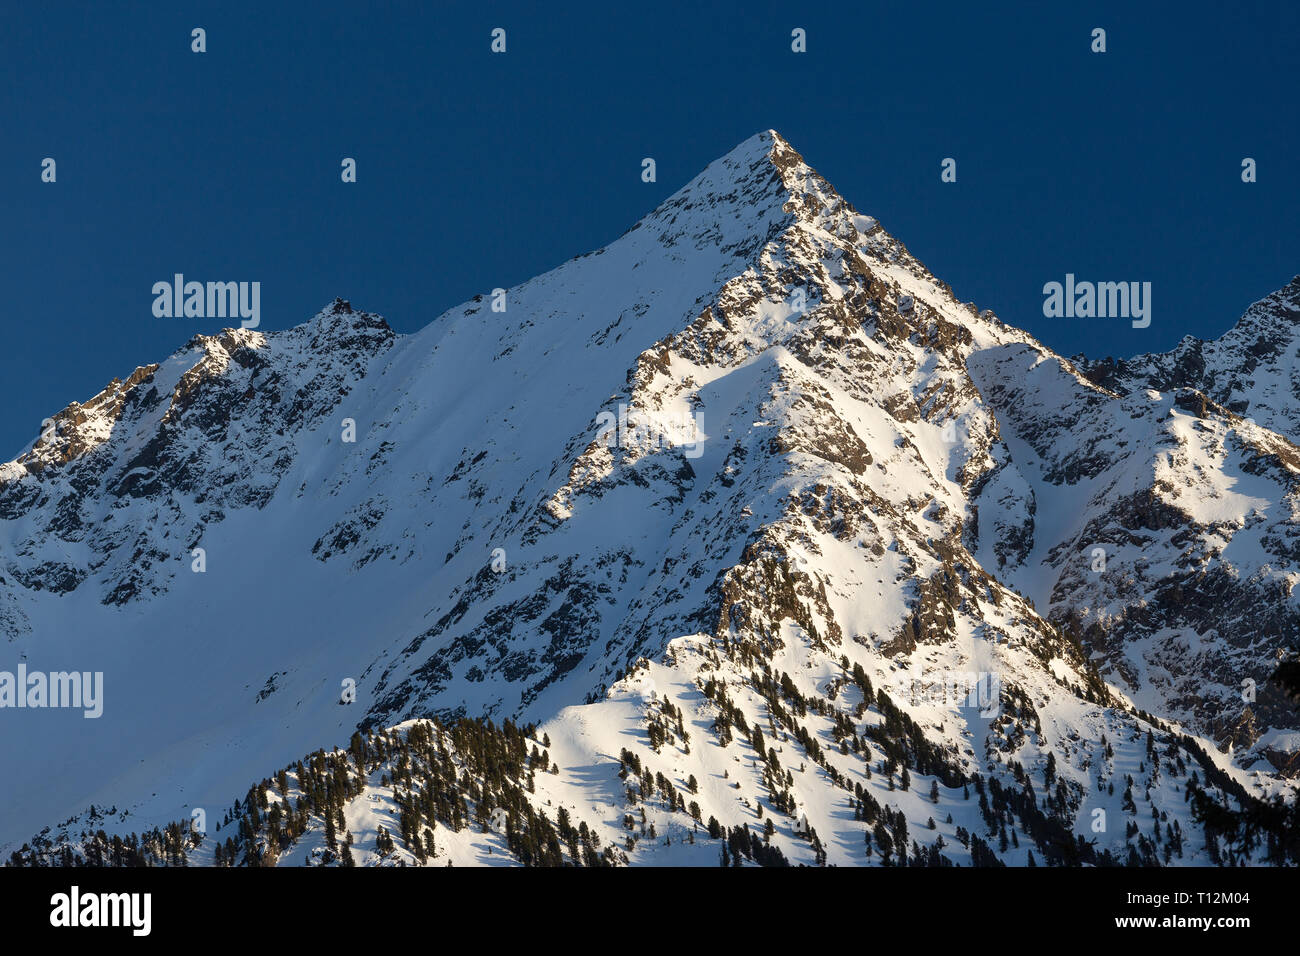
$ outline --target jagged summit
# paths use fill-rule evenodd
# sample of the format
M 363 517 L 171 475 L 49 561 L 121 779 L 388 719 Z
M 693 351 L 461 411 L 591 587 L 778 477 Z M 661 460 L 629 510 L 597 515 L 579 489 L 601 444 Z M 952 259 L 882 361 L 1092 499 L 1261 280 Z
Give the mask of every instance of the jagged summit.
M 1193 388 L 1233 412 L 1247 417 L 1295 442 L 1300 438 L 1300 275 L 1283 287 L 1252 304 L 1234 326 L 1218 339 L 1206 340 L 1187 337 L 1169 352 L 1142 355 L 1126 360 L 1109 359 L 1089 364 L 1088 376 L 1111 389 L 1127 393 L 1137 389 Z
M 632 228 L 629 232 L 644 228 L 656 234 L 662 243 L 671 247 L 685 242 L 695 246 L 708 242 L 740 250 L 743 255 L 794 222 L 793 213 L 805 209 L 814 174 L 791 147 L 772 130 L 752 136 L 712 163 Z M 822 182 L 821 189 L 831 194 L 830 187 Z
M 354 328 L 372 328 L 377 330 L 390 329 L 386 320 L 382 316 L 354 308 L 351 302 L 337 296 L 329 305 L 322 309 L 318 313 L 308 324 L 314 323 L 324 326 L 345 325 Z
M 787 192 L 792 186 L 782 180 L 781 171 L 803 164 L 802 158 L 787 141 L 770 129 L 755 134 L 709 164 L 664 204 L 671 204 L 678 196 L 689 195 L 695 199 L 726 200 L 744 205 L 752 212 L 761 211 L 764 196 L 775 197 L 784 186 Z

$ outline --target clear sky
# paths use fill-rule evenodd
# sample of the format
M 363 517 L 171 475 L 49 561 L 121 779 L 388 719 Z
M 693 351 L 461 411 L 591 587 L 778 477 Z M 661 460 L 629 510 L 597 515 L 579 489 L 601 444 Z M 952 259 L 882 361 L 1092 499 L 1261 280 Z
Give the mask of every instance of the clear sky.
M 965 300 L 973 300 L 1066 354 L 1125 355 L 1170 347 L 1185 335 L 1218 336 L 1254 301 L 1300 274 L 1299 4 L 1277 0 L 1241 3 L 734 3 L 565 4 L 313 2 L 294 14 L 269 3 L 66 4 L 7 4 L 0 27 L 0 200 L 4 336 L 0 356 L 0 458 L 18 453 L 37 436 L 41 419 L 228 321 L 153 317 L 151 286 L 179 271 L 194 280 L 260 280 L 263 330 L 298 325 L 338 294 L 411 332 L 472 295 L 512 285 L 612 240 L 713 160 L 758 130 L 776 128 L 861 211 L 874 216 Z M 1152 282 L 1152 325 L 1139 331 L 1122 319 L 1044 319 L 1042 286 L 1070 272 L 1084 280 Z M 357 183 L 340 181 L 342 158 L 357 159 Z M 957 183 L 940 182 L 943 158 L 957 159 Z M 492 28 L 506 29 L 507 53 L 490 52 Z M 641 159 L 656 158 L 657 183 L 641 182 Z M 807 53 L 791 52 L 791 29 L 806 29 Z M 1242 158 L 1256 159 L 1258 182 L 1241 182 Z M 205 28 L 207 53 L 191 52 L 192 28 Z M 1093 28 L 1105 28 L 1107 53 L 1091 53 Z M 57 182 L 41 182 L 43 158 L 56 159 Z

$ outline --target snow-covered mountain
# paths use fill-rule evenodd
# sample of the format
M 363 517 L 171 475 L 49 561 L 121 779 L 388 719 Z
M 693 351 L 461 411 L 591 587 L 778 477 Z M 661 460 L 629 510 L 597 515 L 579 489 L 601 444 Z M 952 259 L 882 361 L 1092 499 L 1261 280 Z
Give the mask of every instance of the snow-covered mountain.
M 102 861 L 115 834 L 152 831 L 139 852 L 200 862 L 523 863 L 951 863 L 1264 862 L 1298 858 L 1294 808 L 1300 717 L 1267 678 L 1295 640 L 1297 426 L 1295 317 L 1300 280 L 1255 306 L 1225 339 L 1118 364 L 1069 360 L 954 295 L 871 217 L 860 214 L 771 130 L 741 143 L 612 244 L 512 289 L 463 304 L 408 337 L 341 300 L 292 331 L 198 336 L 173 356 L 65 409 L 31 450 L 0 469 L 0 670 L 104 672 L 103 716 L 37 708 L 3 710 L 6 777 L 0 846 L 23 862 Z M 207 837 L 155 829 L 200 811 Z

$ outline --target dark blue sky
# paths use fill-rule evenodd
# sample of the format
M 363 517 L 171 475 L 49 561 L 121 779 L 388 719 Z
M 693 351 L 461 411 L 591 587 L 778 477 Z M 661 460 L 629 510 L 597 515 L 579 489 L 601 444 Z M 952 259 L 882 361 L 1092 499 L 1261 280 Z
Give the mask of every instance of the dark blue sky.
M 37 436 L 41 418 L 230 321 L 153 317 L 151 285 L 179 271 L 196 280 L 260 280 L 264 330 L 296 325 L 339 294 L 410 332 L 472 295 L 518 282 L 612 240 L 718 156 L 758 130 L 775 127 L 861 211 L 875 216 L 957 292 L 1068 354 L 1123 355 L 1170 347 L 1184 335 L 1217 336 L 1251 303 L 1300 273 L 1296 34 L 1300 25 L 1295 3 L 1104 4 L 735 4 L 562 5 L 485 3 L 305 4 L 299 14 L 224 0 L 220 3 L 7 5 L 0 42 L 0 208 L 3 212 L 4 347 L 0 351 L 0 455 L 11 456 Z M 1152 281 L 1152 326 L 1134 331 L 1126 320 L 1044 319 L 1041 286 L 1069 272 L 1090 279 Z M 958 159 L 958 183 L 940 183 L 940 160 Z M 640 159 L 657 158 L 658 183 L 640 182 Z M 358 159 L 358 183 L 340 182 L 342 157 Z M 489 32 L 507 29 L 508 53 L 491 55 Z M 1092 28 L 1107 29 L 1108 53 L 1089 52 Z M 790 52 L 791 28 L 807 29 L 808 53 Z M 1240 161 L 1256 158 L 1259 182 L 1241 183 Z M 190 30 L 206 28 L 208 52 L 190 52 Z M 40 162 L 56 158 L 58 182 L 40 182 Z

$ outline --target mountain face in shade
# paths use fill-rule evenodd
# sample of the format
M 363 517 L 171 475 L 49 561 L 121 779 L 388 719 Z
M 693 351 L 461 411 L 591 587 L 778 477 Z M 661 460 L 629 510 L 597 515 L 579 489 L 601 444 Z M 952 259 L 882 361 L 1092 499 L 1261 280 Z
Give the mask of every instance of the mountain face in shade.
M 103 861 L 105 837 L 205 817 L 204 840 L 159 831 L 147 841 L 155 861 L 229 862 L 340 863 L 346 830 L 356 862 L 719 863 L 720 847 L 744 863 L 1136 863 L 1270 862 L 1284 857 L 1300 747 L 1300 714 L 1270 677 L 1296 642 L 1298 428 L 1294 333 L 1300 279 L 1254 306 L 1225 338 L 1119 363 L 1064 359 L 989 312 L 964 304 L 873 219 L 856 210 L 771 130 L 741 143 L 612 244 L 492 298 L 475 298 L 406 337 L 340 299 L 295 330 L 206 335 L 60 413 L 30 451 L 0 471 L 0 669 L 103 672 L 104 715 L 36 708 L 5 710 L 0 755 L 11 768 L 0 845 L 19 862 Z M 1284 801 L 1263 831 L 1224 823 L 1275 798 Z

